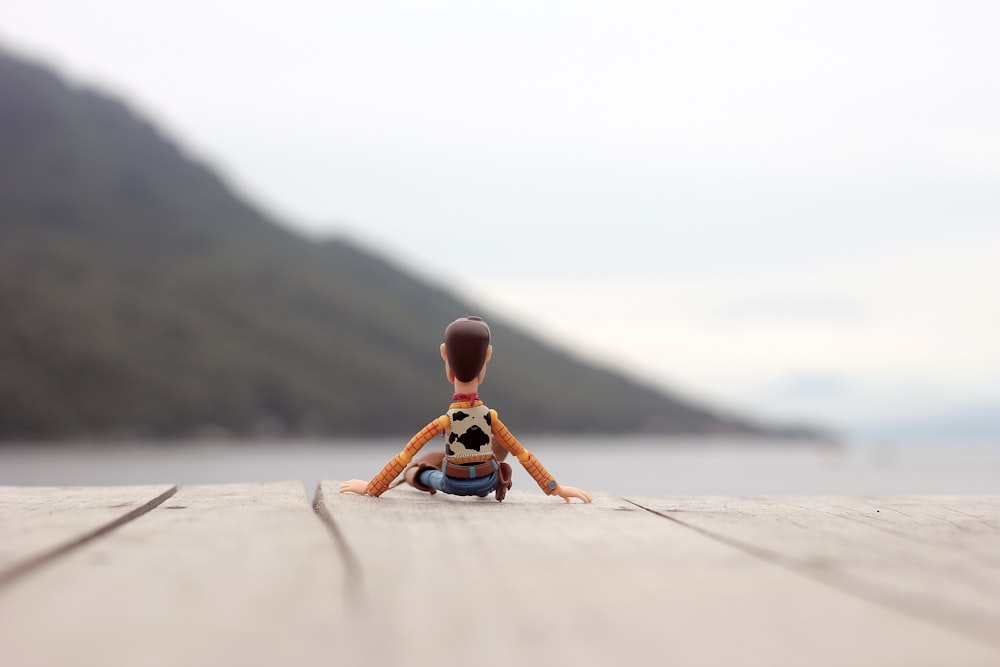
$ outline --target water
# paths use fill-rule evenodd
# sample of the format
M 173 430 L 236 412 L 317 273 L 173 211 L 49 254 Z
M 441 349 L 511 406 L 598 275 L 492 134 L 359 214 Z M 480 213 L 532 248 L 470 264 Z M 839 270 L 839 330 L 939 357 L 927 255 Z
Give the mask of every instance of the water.
M 644 495 L 927 494 L 1000 494 L 1000 447 L 823 446 L 780 443 L 629 437 L 603 437 L 526 437 L 521 439 L 560 482 L 595 492 Z M 392 440 L 303 440 L 131 443 L 7 444 L 0 447 L 0 485 L 104 485 L 156 483 L 195 484 L 299 479 L 311 495 L 320 479 L 370 479 L 405 444 L 406 437 Z M 536 485 L 513 460 L 515 489 L 537 489 Z M 435 441 L 426 448 L 441 446 Z

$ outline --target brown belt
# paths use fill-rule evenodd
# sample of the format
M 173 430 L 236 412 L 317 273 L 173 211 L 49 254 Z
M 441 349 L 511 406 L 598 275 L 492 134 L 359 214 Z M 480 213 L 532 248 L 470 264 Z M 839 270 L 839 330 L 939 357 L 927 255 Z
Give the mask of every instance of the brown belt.
M 458 465 L 445 461 L 443 467 L 444 474 L 449 477 L 461 479 L 471 479 L 484 477 L 492 473 L 496 470 L 494 459 L 493 459 L 477 465 Z

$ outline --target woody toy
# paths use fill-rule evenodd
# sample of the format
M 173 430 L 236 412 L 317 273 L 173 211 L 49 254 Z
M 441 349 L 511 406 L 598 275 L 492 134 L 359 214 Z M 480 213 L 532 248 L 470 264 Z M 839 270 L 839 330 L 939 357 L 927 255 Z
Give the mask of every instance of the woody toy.
M 537 459 L 517 441 L 498 417 L 496 411 L 490 409 L 479 400 L 478 389 L 485 377 L 486 367 L 492 355 L 489 326 L 479 317 L 471 316 L 453 321 L 445 330 L 445 342 L 439 347 L 448 380 L 454 385 L 453 401 L 447 413 L 430 422 L 369 482 L 355 479 L 343 483 L 339 491 L 379 497 L 403 471 L 405 481 L 420 490 L 433 494 L 439 491 L 456 495 L 485 497 L 492 491 L 501 502 L 511 485 L 511 467 L 503 461 L 509 453 L 514 455 L 545 493 L 563 498 L 568 503 L 572 497 L 590 504 L 592 497 L 581 489 L 558 484 Z M 442 432 L 445 438 L 445 451 L 431 452 L 414 461 L 415 456 L 428 441 Z

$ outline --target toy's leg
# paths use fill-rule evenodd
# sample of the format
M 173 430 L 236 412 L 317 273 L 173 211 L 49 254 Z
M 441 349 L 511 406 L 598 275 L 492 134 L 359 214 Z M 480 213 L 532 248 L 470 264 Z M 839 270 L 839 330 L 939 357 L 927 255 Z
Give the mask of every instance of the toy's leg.
M 427 467 L 418 471 L 414 486 L 425 490 L 429 490 L 432 494 L 439 490 L 443 490 L 444 475 L 441 471 Z
M 485 497 L 494 490 L 497 476 L 495 472 L 483 477 L 466 479 L 449 477 L 442 475 L 438 479 L 436 471 L 422 474 L 427 477 L 429 483 L 440 483 L 439 490 L 452 495 Z
M 512 487 L 512 470 L 510 465 L 504 462 L 498 462 L 496 483 L 494 487 L 495 497 L 498 502 L 502 502 L 507 492 Z
M 441 489 L 441 480 L 443 476 L 440 472 L 445 456 L 444 452 L 431 452 L 413 461 L 404 471 L 404 480 L 415 488 L 432 494 Z M 424 473 L 439 472 L 436 476 L 436 484 L 430 484 L 423 480 L 430 477 Z

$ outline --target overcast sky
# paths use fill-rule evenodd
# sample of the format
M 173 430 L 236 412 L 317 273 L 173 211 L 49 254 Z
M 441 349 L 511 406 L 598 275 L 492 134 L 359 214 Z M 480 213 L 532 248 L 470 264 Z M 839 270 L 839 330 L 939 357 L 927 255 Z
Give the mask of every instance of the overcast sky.
M 1000 437 L 1000 16 L 996 2 L 520 2 L 234 2 L 180 2 L 4 0 L 0 37 L 12 50 L 51 62 L 72 77 L 118 93 L 180 140 L 190 154 L 215 164 L 240 191 L 290 225 L 312 235 L 347 234 L 460 293 L 485 312 L 507 315 L 585 356 L 718 405 L 769 416 L 820 419 L 867 438 L 904 437 L 913 427 L 990 427 Z M 623 344 L 621 331 L 646 344 Z

